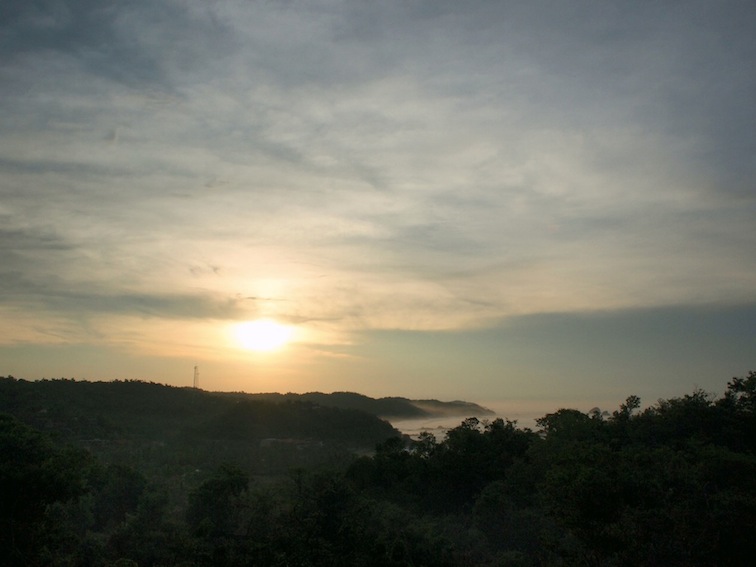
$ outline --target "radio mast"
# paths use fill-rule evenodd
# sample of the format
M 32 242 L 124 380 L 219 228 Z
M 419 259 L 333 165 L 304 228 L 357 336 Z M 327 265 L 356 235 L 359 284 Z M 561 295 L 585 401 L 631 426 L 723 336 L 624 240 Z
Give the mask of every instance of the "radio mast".
M 199 370 L 198 365 L 194 365 L 194 370 L 193 387 L 196 389 L 200 388 L 199 387 Z

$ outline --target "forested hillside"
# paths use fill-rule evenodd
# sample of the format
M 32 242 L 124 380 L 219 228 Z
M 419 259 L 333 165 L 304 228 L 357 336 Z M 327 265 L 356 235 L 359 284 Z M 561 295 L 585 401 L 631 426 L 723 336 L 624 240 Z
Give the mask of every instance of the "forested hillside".
M 277 401 L 306 401 L 329 407 L 361 410 L 383 418 L 402 419 L 449 416 L 483 416 L 494 415 L 491 410 L 474 403 L 462 401 L 443 402 L 436 400 L 412 400 L 401 397 L 386 397 L 377 399 L 351 392 L 336 392 L 328 394 L 316 392 L 301 394 L 290 393 L 284 394 L 277 393 L 257 394 L 240 394 L 245 397 Z
M 311 402 L 285 400 L 281 403 L 257 399 L 243 394 L 229 395 L 138 381 L 92 382 L 68 380 L 25 381 L 10 377 L 0 379 L 0 412 L 6 412 L 38 430 L 48 433 L 57 441 L 86 449 L 107 462 L 132 466 L 149 475 L 182 474 L 189 470 L 205 471 L 229 461 L 237 462 L 254 475 L 280 475 L 295 466 L 313 466 L 337 460 L 348 462 L 355 451 L 371 450 L 375 444 L 399 433 L 388 423 L 363 411 L 324 406 Z
M 529 565 L 670 566 L 751 565 L 756 548 L 756 372 L 730 380 L 722 397 L 700 391 L 658 402 L 642 410 L 640 400 L 632 395 L 613 413 L 560 409 L 539 419 L 536 432 L 506 420 L 465 419 L 440 440 L 427 433 L 415 442 L 399 436 L 381 440 L 372 454 L 295 467 L 277 479 L 257 476 L 247 454 L 230 451 L 202 471 L 174 475 L 176 463 L 144 469 L 137 453 L 133 465 L 108 460 L 108 455 L 66 444 L 63 438 L 37 429 L 54 409 L 40 404 L 35 428 L 10 415 L 0 417 L 1 482 L 0 552 L 8 565 L 177 566 L 524 566 Z M 189 435 L 191 440 L 226 438 L 231 445 L 240 441 L 218 432 L 255 430 L 256 422 L 241 404 L 233 411 L 218 410 Z M 115 417 L 101 431 L 132 431 Z M 5 378 L 2 392 L 3 408 L 13 404 L 7 392 L 16 392 Z M 181 423 L 181 405 L 167 419 Z

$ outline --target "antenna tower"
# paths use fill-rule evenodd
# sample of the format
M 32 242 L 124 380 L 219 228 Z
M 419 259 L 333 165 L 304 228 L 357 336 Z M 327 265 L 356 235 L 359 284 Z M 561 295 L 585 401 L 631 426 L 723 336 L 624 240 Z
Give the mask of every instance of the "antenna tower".
M 193 387 L 196 389 L 200 388 L 199 387 L 199 370 L 198 365 L 194 365 L 194 370 Z

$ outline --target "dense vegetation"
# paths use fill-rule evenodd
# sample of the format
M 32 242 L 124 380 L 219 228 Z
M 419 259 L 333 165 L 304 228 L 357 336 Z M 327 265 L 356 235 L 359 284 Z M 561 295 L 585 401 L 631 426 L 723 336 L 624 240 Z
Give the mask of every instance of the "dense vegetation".
M 131 466 L 148 476 L 173 477 L 207 471 L 231 461 L 254 475 L 278 475 L 298 466 L 308 467 L 334 461 L 349 462 L 355 451 L 369 451 L 379 442 L 398 433 L 389 423 L 365 412 L 284 398 L 278 403 L 243 394 L 212 393 L 190 388 L 179 388 L 138 381 L 92 382 L 69 380 L 24 381 L 9 377 L 0 379 L 0 411 L 11 414 L 40 431 L 50 433 L 60 443 L 67 443 L 83 448 L 104 461 Z
M 402 419 L 447 416 L 467 416 L 471 415 L 482 416 L 494 414 L 490 410 L 473 403 L 463 401 L 441 402 L 437 400 L 412 400 L 401 397 L 386 397 L 377 399 L 351 392 L 336 392 L 328 394 L 316 392 L 301 394 L 291 393 L 243 394 L 248 398 L 278 401 L 302 401 L 311 402 L 326 407 L 335 407 L 345 409 L 355 409 L 385 418 Z
M 59 418 L 48 405 L 35 414 L 0 417 L 0 524 L 0 553 L 8 565 L 177 566 L 321 566 L 687 565 L 751 565 L 756 550 L 756 375 L 753 371 L 744 378 L 733 378 L 720 398 L 701 391 L 660 402 L 641 411 L 639 398 L 631 396 L 612 414 L 561 409 L 538 420 L 539 432 L 519 428 L 513 421 L 466 419 L 439 441 L 428 433 L 413 441 L 397 436 L 381 439 L 373 453 L 294 467 L 279 476 L 258 476 L 248 456 L 228 451 L 194 474 L 188 470 L 178 476 L 182 463 L 163 463 L 161 470 L 146 449 L 147 467 L 133 450 L 128 464 L 117 459 L 128 452 L 104 451 L 70 443 L 77 435 L 51 436 L 40 421 Z M 245 409 L 231 414 L 219 408 L 191 437 L 208 436 L 220 445 L 244 442 L 222 432 L 255 429 Z M 114 445 L 121 442 L 115 426 L 132 437 L 144 435 L 113 418 L 107 423 L 92 422 Z M 2 379 L 3 408 L 14 407 L 8 396 L 20 381 Z

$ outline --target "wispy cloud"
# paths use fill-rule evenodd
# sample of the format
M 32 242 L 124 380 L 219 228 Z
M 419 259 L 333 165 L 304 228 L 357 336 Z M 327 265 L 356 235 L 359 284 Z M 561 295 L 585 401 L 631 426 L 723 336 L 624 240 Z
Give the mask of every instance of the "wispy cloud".
M 747 2 L 628 5 L 620 2 L 455 3 L 253 2 L 129 2 L 114 4 L 73 0 L 65 2 L 5 2 L 0 31 L 0 213 L 3 222 L 0 273 L 4 310 L 37 309 L 54 317 L 145 316 L 154 319 L 240 319 L 262 313 L 294 321 L 328 321 L 332 330 L 476 328 L 513 315 L 753 301 L 756 279 L 754 96 L 755 9 Z M 242 297 L 274 298 L 278 301 L 243 302 Z

